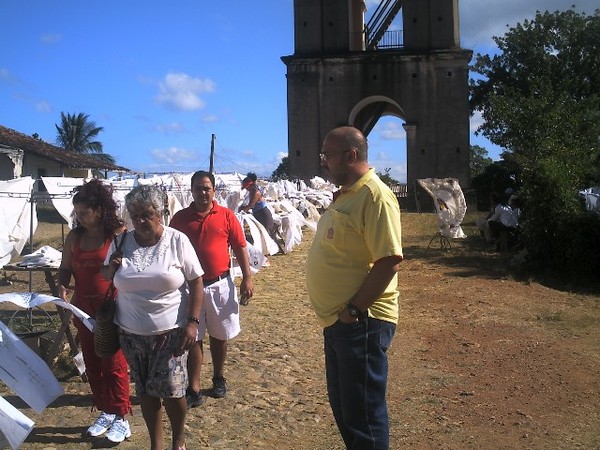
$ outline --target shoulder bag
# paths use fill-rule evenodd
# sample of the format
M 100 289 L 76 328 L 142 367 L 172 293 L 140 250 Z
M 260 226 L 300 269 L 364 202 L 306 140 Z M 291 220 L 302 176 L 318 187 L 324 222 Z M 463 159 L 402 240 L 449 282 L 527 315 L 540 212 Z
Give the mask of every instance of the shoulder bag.
M 118 329 L 119 327 L 114 323 L 114 319 L 116 308 L 116 291 L 113 280 L 111 277 L 111 283 L 105 294 L 104 298 L 96 315 L 96 321 L 93 333 L 94 349 L 97 356 L 101 358 L 112 357 L 120 348 Z M 116 235 L 115 238 L 115 245 L 117 252 L 121 249 L 126 237 L 126 231 L 123 231 L 121 240 L 118 244 Z

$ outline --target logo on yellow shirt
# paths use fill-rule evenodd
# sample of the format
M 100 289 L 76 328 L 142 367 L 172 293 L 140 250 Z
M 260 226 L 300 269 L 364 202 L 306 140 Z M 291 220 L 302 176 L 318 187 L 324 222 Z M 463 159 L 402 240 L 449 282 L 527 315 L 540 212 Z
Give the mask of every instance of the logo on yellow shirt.
M 329 227 L 328 230 L 327 235 L 327 239 L 333 239 L 334 237 L 334 231 L 333 227 Z

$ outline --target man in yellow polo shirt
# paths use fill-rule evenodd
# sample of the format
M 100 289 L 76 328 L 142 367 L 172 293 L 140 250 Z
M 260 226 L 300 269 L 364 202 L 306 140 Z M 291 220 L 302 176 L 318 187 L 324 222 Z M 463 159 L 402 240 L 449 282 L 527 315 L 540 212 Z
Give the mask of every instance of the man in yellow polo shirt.
M 307 262 L 307 285 L 309 297 L 318 319 L 323 327 L 326 372 L 329 401 L 340 433 L 348 449 L 389 449 L 389 426 L 386 398 L 388 364 L 386 352 L 394 335 L 398 318 L 398 270 L 402 257 L 400 210 L 396 197 L 368 165 L 366 138 L 357 128 L 347 126 L 334 129 L 325 137 L 320 155 L 321 163 L 329 180 L 341 188 L 334 193 L 334 200 L 320 219 Z

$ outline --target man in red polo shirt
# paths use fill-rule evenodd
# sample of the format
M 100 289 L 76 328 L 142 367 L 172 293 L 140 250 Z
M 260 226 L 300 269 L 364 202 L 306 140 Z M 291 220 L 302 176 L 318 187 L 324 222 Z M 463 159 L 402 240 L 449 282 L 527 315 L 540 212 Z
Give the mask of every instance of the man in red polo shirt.
M 213 173 L 198 171 L 193 174 L 191 182 L 192 204 L 174 215 L 169 225 L 186 234 L 192 243 L 203 268 L 204 298 L 201 313 L 198 319 L 198 344 L 189 351 L 188 362 L 189 384 L 187 398 L 189 407 L 199 406 L 202 402 L 202 393 L 200 389 L 200 375 L 203 358 L 203 337 L 208 331 L 213 367 L 213 383 L 212 396 L 222 399 L 226 394 L 226 381 L 223 375 L 224 364 L 227 356 L 228 341 L 238 335 L 240 330 L 238 297 L 231 273 L 229 248 L 231 248 L 242 271 L 240 294 L 242 300 L 246 301 L 253 296 L 253 284 L 245 238 L 241 225 L 231 210 L 221 206 L 214 200 L 215 188 L 215 179 Z

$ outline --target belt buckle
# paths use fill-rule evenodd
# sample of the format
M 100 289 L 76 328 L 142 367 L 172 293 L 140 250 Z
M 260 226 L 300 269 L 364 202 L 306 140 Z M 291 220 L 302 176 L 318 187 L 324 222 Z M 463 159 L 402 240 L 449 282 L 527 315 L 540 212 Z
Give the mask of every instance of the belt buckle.
M 229 271 L 226 271 L 215 278 L 205 281 L 205 285 L 208 286 L 213 284 L 223 279 L 224 279 L 229 275 Z

